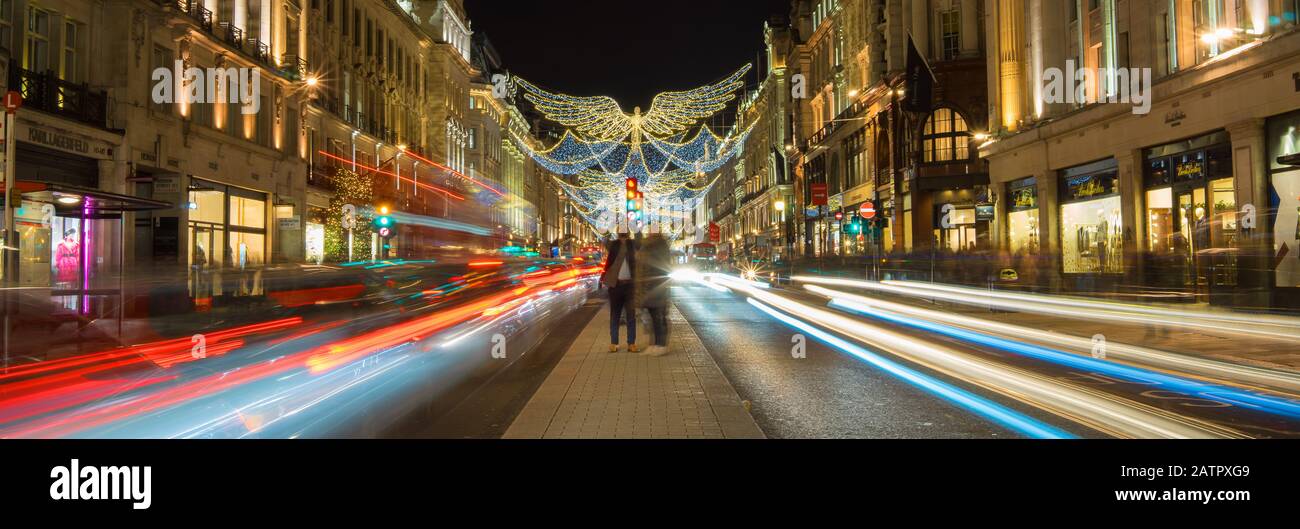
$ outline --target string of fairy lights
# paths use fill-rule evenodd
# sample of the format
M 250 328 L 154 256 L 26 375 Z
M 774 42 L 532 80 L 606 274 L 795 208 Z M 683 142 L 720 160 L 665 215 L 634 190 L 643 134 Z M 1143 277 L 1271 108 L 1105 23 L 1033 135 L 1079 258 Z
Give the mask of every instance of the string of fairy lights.
M 654 97 L 651 108 L 645 113 L 638 107 L 631 114 L 624 112 L 615 99 L 602 96 L 586 97 L 552 93 L 520 78 L 512 78 L 512 87 L 523 90 L 525 98 L 548 119 L 565 127 L 563 135 L 550 146 L 541 146 L 513 132 L 511 136 L 520 149 L 545 169 L 557 175 L 556 182 L 570 199 L 579 216 L 594 226 L 601 226 L 608 214 L 627 212 L 626 186 L 632 178 L 654 214 L 681 215 L 694 208 L 719 179 L 706 180 L 705 175 L 714 172 L 739 154 L 754 125 L 743 128 L 733 127 L 726 135 L 720 135 L 702 122 L 726 108 L 744 86 L 742 79 L 752 66 L 746 65 L 719 82 L 687 91 L 661 93 Z

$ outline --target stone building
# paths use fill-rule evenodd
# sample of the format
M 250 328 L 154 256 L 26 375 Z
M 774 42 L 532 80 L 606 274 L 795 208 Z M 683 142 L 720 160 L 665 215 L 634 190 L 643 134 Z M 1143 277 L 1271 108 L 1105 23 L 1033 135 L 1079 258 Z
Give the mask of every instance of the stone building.
M 1300 125 L 1300 34 L 1296 26 L 1297 3 L 1291 0 L 1193 1 L 1093 0 L 1079 3 L 1030 0 L 991 1 L 985 20 L 990 29 L 987 77 L 993 137 L 980 148 L 990 163 L 994 194 L 998 196 L 994 237 L 999 246 L 1044 270 L 1041 285 L 1068 291 L 1110 289 L 1132 293 L 1154 290 L 1179 293 L 1185 300 L 1254 306 L 1300 304 L 1300 264 L 1296 231 L 1300 199 L 1299 174 L 1285 156 L 1298 152 L 1294 129 Z

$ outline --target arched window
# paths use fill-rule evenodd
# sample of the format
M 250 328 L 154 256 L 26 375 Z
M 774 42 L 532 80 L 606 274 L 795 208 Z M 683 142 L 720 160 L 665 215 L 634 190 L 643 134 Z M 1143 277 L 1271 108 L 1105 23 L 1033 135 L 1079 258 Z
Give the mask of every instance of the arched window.
M 949 108 L 940 108 L 935 110 L 925 124 L 923 136 L 923 162 L 941 162 L 968 159 L 970 155 L 969 146 L 971 139 L 971 134 L 964 118 L 957 112 Z

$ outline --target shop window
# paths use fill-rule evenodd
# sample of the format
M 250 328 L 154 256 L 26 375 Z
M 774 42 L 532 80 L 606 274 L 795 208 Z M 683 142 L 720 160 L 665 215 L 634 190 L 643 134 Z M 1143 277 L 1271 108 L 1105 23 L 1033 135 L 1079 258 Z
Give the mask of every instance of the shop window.
M 971 137 L 966 121 L 959 113 L 949 108 L 940 108 L 935 111 L 926 122 L 922 140 L 923 140 L 924 162 L 944 162 L 958 160 L 965 160 L 969 158 L 969 145 Z
M 1033 177 L 1009 184 L 1008 225 L 1009 250 L 1014 254 L 1027 253 L 1037 253 L 1040 247 L 1039 234 L 1039 216 L 1036 181 Z
M 1062 251 L 1062 271 L 1067 274 L 1122 274 L 1124 270 L 1121 200 L 1117 192 L 1117 164 L 1113 159 L 1065 170 L 1062 178 L 1060 216 Z
M 1173 194 L 1171 188 L 1146 191 L 1146 195 L 1148 226 L 1147 230 L 1149 250 L 1156 255 L 1174 253 L 1179 244 L 1175 236 L 1174 223 Z
M 1069 274 L 1123 274 L 1122 226 L 1120 213 L 1121 203 L 1118 195 L 1091 201 L 1062 205 L 1063 272 Z
M 240 227 L 262 229 L 266 228 L 266 202 L 262 200 L 247 198 L 239 196 L 230 196 L 230 225 Z
M 189 217 L 191 221 L 215 223 L 225 223 L 224 204 L 225 195 L 223 191 L 208 189 L 197 189 L 190 192 Z

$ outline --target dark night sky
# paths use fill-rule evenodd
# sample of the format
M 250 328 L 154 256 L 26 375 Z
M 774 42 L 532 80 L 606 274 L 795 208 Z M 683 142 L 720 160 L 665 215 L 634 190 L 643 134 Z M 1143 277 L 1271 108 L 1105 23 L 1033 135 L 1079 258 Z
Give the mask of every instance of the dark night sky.
M 773 14 L 787 15 L 791 0 L 466 0 L 466 6 L 475 31 L 486 33 L 508 69 L 548 90 L 575 95 L 607 95 L 616 98 L 627 112 L 638 105 L 647 110 L 654 95 L 662 91 L 690 89 L 716 81 L 748 62 L 755 62 L 763 49 L 762 25 Z M 758 81 L 751 71 L 746 84 L 754 85 Z

